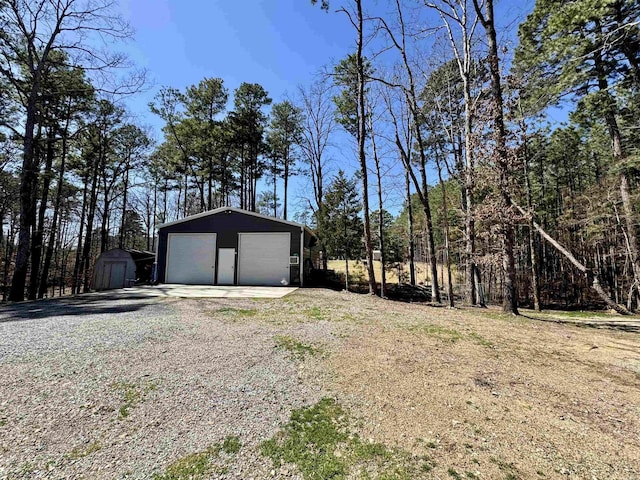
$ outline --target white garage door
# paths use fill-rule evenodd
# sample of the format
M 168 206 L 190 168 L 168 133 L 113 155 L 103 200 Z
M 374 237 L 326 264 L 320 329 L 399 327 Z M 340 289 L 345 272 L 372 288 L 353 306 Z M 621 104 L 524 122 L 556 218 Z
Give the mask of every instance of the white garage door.
M 244 285 L 287 285 L 291 282 L 289 276 L 290 233 L 239 233 L 239 274 L 238 283 Z
M 168 238 L 168 244 L 165 281 L 169 283 L 190 284 L 214 284 L 216 240 L 216 235 L 211 233 L 169 233 Z

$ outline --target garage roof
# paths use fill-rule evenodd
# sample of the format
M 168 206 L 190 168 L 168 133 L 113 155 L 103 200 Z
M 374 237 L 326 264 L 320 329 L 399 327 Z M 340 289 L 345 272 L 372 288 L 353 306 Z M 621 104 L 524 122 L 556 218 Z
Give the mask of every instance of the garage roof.
M 157 226 L 157 230 L 170 226 L 190 221 L 196 219 L 213 215 L 225 212 L 234 212 L 257 217 L 301 228 L 303 228 L 312 235 L 315 236 L 312 230 L 307 226 L 297 223 L 249 211 L 234 207 L 222 207 L 193 215 L 192 215 L 176 221 L 164 223 Z

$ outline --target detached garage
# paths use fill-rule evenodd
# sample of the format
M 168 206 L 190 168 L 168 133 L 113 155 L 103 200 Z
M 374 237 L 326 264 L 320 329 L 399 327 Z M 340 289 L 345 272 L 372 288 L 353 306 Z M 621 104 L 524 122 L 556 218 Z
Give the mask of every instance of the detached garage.
M 162 283 L 213 285 L 266 285 L 270 286 L 303 285 L 305 272 L 302 265 L 309 265 L 310 252 L 316 241 L 312 232 L 303 225 L 231 207 L 223 207 L 158 226 L 157 280 Z

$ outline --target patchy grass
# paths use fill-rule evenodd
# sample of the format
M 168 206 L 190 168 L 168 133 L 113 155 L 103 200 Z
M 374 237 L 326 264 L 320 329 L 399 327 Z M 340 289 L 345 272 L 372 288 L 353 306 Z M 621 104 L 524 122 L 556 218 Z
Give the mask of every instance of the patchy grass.
M 489 347 L 494 347 L 493 343 L 479 334 L 473 331 L 464 333 L 454 329 L 432 324 L 420 324 L 406 327 L 411 332 L 423 334 L 440 339 L 447 342 L 454 343 L 460 340 L 468 340 L 478 345 Z
M 309 317 L 314 320 L 319 321 L 326 320 L 326 318 L 322 310 L 318 307 L 315 306 L 308 309 L 304 312 L 307 317 Z
M 230 307 L 224 307 L 215 311 L 214 313 L 220 313 L 226 316 L 241 317 L 255 317 L 258 313 L 258 309 L 242 309 Z
M 472 341 L 476 344 L 481 346 L 490 347 L 490 348 L 495 346 L 492 342 L 475 332 L 470 332 L 466 334 L 466 337 Z
M 500 470 L 505 476 L 505 480 L 515 480 L 520 478 L 519 472 L 513 463 L 506 462 L 497 458 L 493 457 L 489 460 L 496 465 L 497 465 Z
M 434 337 L 449 342 L 453 343 L 463 338 L 463 334 L 457 330 L 444 327 L 432 324 L 420 324 L 416 325 L 413 325 L 406 327 L 409 331 Z
M 241 449 L 241 444 L 238 437 L 231 436 L 224 439 L 221 443 L 215 444 L 203 451 L 192 453 L 178 459 L 169 465 L 163 474 L 154 474 L 153 480 L 197 480 L 207 478 L 212 474 L 225 474 L 228 470 L 228 466 L 226 460 L 220 458 L 222 452 L 228 456 L 234 456 Z
M 113 384 L 113 388 L 117 390 L 120 394 L 122 403 L 118 410 L 119 419 L 124 419 L 129 416 L 132 409 L 145 400 L 148 393 L 157 390 L 157 383 L 150 381 L 140 385 L 124 382 L 117 382 Z
M 85 446 L 79 446 L 72 449 L 66 456 L 70 460 L 77 460 L 84 457 L 88 456 L 97 451 L 98 451 L 103 447 L 99 441 L 95 441 Z
M 314 356 L 322 353 L 322 350 L 309 344 L 306 344 L 290 336 L 282 336 L 275 336 L 276 343 L 276 347 L 287 351 L 291 357 L 298 359 L 302 359 L 308 356 Z
M 457 472 L 454 468 L 450 467 L 451 468 L 448 468 L 447 472 L 450 477 L 456 480 L 462 480 L 463 477 L 462 477 L 460 473 Z
M 429 472 L 433 465 L 427 457 L 416 457 L 403 450 L 388 447 L 380 443 L 365 442 L 355 433 L 350 430 L 350 423 L 347 413 L 334 399 L 324 398 L 315 405 L 293 411 L 290 420 L 275 437 L 262 443 L 260 447 L 263 455 L 271 459 L 275 468 L 279 468 L 285 464 L 292 464 L 296 466 L 305 480 L 313 480 L 359 478 L 386 480 L 407 480 L 420 477 L 422 473 Z
M 20 467 L 18 471 L 18 475 L 20 476 L 29 477 L 37 470 L 37 465 L 27 461 L 20 465 Z

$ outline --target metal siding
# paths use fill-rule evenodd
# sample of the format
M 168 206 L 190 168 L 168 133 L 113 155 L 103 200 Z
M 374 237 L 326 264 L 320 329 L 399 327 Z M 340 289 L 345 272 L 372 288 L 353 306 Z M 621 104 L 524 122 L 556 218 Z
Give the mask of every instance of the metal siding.
M 166 260 L 167 238 L 168 233 L 217 233 L 217 248 L 233 248 L 238 249 L 238 234 L 244 232 L 287 232 L 291 234 L 291 242 L 290 255 L 300 255 L 300 240 L 301 230 L 299 226 L 285 224 L 274 220 L 265 219 L 235 211 L 230 213 L 222 212 L 172 225 L 160 229 L 158 237 L 158 253 L 157 278 L 160 283 L 165 282 L 166 270 Z M 290 266 L 290 273 L 291 285 L 299 285 L 300 266 Z
M 116 288 L 120 288 L 120 282 L 115 286 L 111 285 L 111 263 L 116 262 L 125 262 L 125 267 L 123 277 L 123 286 L 128 286 L 133 284 L 136 279 L 136 265 L 130 253 L 122 249 L 115 248 L 104 252 L 98 257 L 95 264 L 92 281 L 92 288 L 96 290 L 104 290 Z

